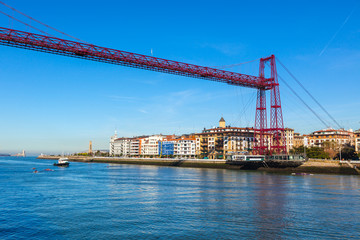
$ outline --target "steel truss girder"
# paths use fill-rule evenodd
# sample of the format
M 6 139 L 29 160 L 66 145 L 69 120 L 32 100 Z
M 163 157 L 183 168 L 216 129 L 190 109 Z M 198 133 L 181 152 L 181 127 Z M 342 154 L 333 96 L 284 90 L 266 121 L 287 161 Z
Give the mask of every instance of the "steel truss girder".
M 214 68 L 206 67 L 149 56 L 113 49 L 107 48 L 85 43 L 66 40 L 58 38 L 0 27 L 0 44 L 15 47 L 28 49 L 79 58 L 138 68 L 184 76 L 203 79 L 213 81 L 226 83 L 232 85 L 242 86 L 251 88 L 268 87 L 267 83 L 258 77 L 249 75 L 226 71 Z

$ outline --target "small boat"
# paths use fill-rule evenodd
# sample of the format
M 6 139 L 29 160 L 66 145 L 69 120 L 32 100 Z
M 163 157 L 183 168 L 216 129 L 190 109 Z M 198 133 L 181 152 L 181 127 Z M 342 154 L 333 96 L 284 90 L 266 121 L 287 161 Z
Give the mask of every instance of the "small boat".
M 68 158 L 60 158 L 59 160 L 58 158 L 58 162 L 53 164 L 55 166 L 63 166 L 65 167 L 69 166 Z
M 292 173 L 292 175 L 314 175 L 310 173 L 297 172 L 299 173 Z

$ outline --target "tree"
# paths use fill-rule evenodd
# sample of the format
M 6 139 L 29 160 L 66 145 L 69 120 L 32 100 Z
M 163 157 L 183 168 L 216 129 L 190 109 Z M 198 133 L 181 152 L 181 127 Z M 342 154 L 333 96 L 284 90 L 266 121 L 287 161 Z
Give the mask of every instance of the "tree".
M 323 141 L 323 146 L 324 152 L 326 152 L 328 154 L 331 159 L 335 158 L 337 153 L 336 149 L 339 149 L 339 145 L 338 147 L 335 141 L 325 141 L 324 143 Z
M 350 160 L 358 160 L 359 158 L 359 157 L 356 153 L 354 148 L 350 146 L 347 146 L 342 149 L 341 150 L 341 159 Z M 340 159 L 340 153 L 337 153 L 336 158 L 339 159 Z
M 307 157 L 311 158 L 315 158 L 322 159 L 330 158 L 328 153 L 325 152 L 324 149 L 323 149 L 319 147 L 310 147 L 309 149 L 308 147 L 306 151 Z
M 304 146 L 302 145 L 303 146 L 293 147 L 290 151 L 290 153 L 293 154 L 303 154 L 304 152 Z

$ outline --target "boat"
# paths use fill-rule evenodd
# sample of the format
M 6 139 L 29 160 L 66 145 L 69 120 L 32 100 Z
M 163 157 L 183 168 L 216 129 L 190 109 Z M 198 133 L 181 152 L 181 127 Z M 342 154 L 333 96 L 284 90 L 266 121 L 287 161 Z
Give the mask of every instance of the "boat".
M 310 173 L 297 172 L 299 173 L 292 173 L 292 175 L 314 175 Z
M 57 166 L 61 166 L 65 167 L 69 166 L 68 158 L 60 158 L 59 157 L 58 162 L 57 162 L 52 165 Z

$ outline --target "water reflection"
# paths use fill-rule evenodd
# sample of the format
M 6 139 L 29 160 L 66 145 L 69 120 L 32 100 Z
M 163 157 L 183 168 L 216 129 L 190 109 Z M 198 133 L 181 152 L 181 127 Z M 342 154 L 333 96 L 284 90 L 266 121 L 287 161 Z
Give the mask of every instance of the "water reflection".
M 293 237 L 303 238 L 310 230 L 314 231 L 314 236 L 327 236 L 328 228 L 324 225 L 314 230 L 313 220 L 319 217 L 331 221 L 331 215 L 325 213 L 337 214 L 350 211 L 341 207 L 338 196 L 344 197 L 344 193 L 359 198 L 359 191 L 353 189 L 359 186 L 359 178 L 351 176 L 331 176 L 327 175 L 299 176 L 269 174 L 258 172 L 242 172 L 229 170 L 195 169 L 163 167 L 123 165 L 109 170 L 111 188 L 118 197 L 123 196 L 123 201 L 128 203 L 118 206 L 126 209 L 130 208 L 143 218 L 141 222 L 151 225 L 152 221 L 162 221 L 166 218 L 167 225 L 177 229 L 181 226 L 189 231 L 181 234 L 188 234 L 194 230 L 205 235 L 210 231 L 213 238 L 221 238 L 225 233 L 229 238 L 246 237 L 262 239 L 279 239 Z M 208 229 L 218 229 L 221 225 L 221 232 Z M 326 210 L 329 206 L 333 206 L 333 210 Z M 138 221 L 132 214 L 132 221 Z M 353 214 L 359 214 L 358 208 Z M 349 225 L 350 232 L 354 225 Z M 162 232 L 158 228 L 155 232 Z M 340 219 L 344 219 L 344 213 Z M 111 200 L 116 201 L 116 197 Z M 149 217 L 151 221 L 146 221 Z
M 68 168 L 40 174 L 32 174 L 31 167 L 41 168 L 45 164 L 51 165 L 53 161 L 29 159 L 35 166 L 27 164 L 19 164 L 15 158 L 13 162 L 2 162 L 3 169 L 0 173 L 1 186 L 0 201 L 3 210 L 0 214 L 0 228 L 5 238 L 21 239 L 30 238 L 41 231 L 43 238 L 66 239 L 79 239 L 91 237 L 97 239 L 115 239 L 119 238 L 132 239 L 144 238 L 153 239 L 161 238 L 184 239 L 280 239 L 284 238 L 339 239 L 357 238 L 360 215 L 360 181 L 358 176 L 317 175 L 311 176 L 300 176 L 269 174 L 258 172 L 225 170 L 126 165 L 74 163 Z
M 254 210 L 256 214 L 255 219 L 256 226 L 257 238 L 262 239 L 282 239 L 283 233 L 283 229 L 287 227 L 287 218 L 288 211 L 286 211 L 287 194 L 288 186 L 287 188 L 288 183 L 280 176 L 277 176 L 264 174 L 257 177 L 256 182 L 257 180 L 258 189 L 256 192 L 257 196 L 255 198 Z

